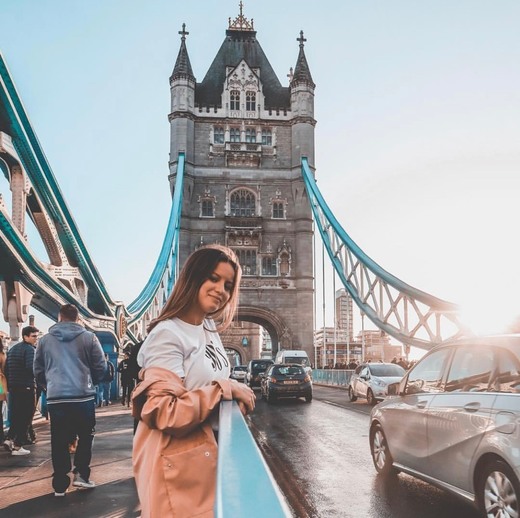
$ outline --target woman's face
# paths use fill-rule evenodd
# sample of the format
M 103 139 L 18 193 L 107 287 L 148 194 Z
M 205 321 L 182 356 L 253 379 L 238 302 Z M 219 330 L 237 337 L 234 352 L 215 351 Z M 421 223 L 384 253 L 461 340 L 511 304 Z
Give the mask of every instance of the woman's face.
M 235 277 L 235 272 L 231 264 L 224 262 L 220 262 L 207 280 L 203 282 L 198 292 L 197 303 L 198 309 L 203 319 L 207 315 L 217 311 L 226 305 L 230 298 L 233 289 Z

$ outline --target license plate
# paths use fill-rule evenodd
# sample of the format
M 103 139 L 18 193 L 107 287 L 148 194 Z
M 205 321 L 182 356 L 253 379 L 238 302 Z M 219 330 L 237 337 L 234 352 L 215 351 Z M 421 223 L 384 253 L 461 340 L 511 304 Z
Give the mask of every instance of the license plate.
M 286 384 L 297 384 L 300 382 L 297 380 L 287 380 L 283 383 Z

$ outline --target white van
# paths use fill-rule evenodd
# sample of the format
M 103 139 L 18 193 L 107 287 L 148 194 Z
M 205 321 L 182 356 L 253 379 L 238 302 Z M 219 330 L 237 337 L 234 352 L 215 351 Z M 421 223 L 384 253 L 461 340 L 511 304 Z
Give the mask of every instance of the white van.
M 311 363 L 308 356 L 306 351 L 302 350 L 281 350 L 277 352 L 274 362 L 276 364 L 290 363 L 294 363 L 299 364 L 303 366 L 307 372 L 312 372 Z

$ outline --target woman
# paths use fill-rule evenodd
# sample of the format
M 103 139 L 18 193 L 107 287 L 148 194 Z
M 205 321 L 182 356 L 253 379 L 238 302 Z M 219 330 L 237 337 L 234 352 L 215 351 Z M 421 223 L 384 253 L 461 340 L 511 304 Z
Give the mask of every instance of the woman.
M 198 249 L 187 259 L 172 292 L 161 313 L 148 327 L 149 333 L 138 354 L 138 362 L 142 367 L 141 382 L 133 393 L 133 415 L 140 420 L 134 438 L 133 457 L 134 471 L 142 512 L 142 518 L 170 516 L 189 517 L 212 517 L 216 482 L 217 446 L 215 435 L 218 408 L 221 400 L 236 400 L 244 414 L 253 411 L 256 396 L 248 386 L 229 380 L 229 362 L 217 332 L 229 326 L 237 306 L 241 271 L 235 254 L 226 247 L 213 245 Z
M 7 400 L 7 381 L 5 376 L 6 354 L 4 350 L 4 345 L 3 340 L 4 339 L 0 338 L 0 444 L 2 444 L 5 440 L 3 424 L 4 420 L 3 415 L 3 405 Z

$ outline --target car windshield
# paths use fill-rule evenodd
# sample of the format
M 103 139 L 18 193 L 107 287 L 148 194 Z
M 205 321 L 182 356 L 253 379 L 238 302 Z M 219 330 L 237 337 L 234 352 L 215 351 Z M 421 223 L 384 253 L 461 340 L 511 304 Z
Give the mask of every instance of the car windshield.
M 308 365 L 308 361 L 306 357 L 293 357 L 287 356 L 284 358 L 286 363 L 291 363 L 298 364 L 303 366 L 307 366 Z
M 284 366 L 274 367 L 272 373 L 272 374 L 287 375 L 295 375 L 304 374 L 303 370 L 300 366 L 296 365 L 292 365 L 290 366 Z
M 369 366 L 372 375 L 380 377 L 393 377 L 404 376 L 405 370 L 401 366 L 394 364 L 373 364 Z
M 234 371 L 246 371 L 247 368 L 244 366 L 236 366 L 235 368 L 234 366 Z
M 253 362 L 251 366 L 252 366 L 252 369 L 257 370 L 264 370 L 273 362 L 262 362 L 258 361 L 260 362 Z

